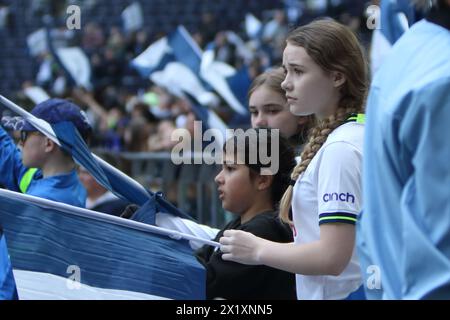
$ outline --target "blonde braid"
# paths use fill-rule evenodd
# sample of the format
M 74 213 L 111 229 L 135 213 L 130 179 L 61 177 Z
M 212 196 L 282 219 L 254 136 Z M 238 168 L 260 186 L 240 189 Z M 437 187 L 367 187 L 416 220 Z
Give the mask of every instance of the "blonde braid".
M 310 133 L 309 141 L 301 154 L 301 161 L 293 170 L 290 178 L 296 182 L 299 177 L 307 168 L 319 149 L 320 149 L 327 139 L 330 133 L 345 122 L 351 114 L 357 113 L 362 111 L 362 109 L 359 105 L 358 107 L 338 108 L 335 114 L 324 120 L 318 123 L 316 127 L 314 127 Z M 293 186 L 289 185 L 280 202 L 280 210 L 279 217 L 285 222 L 293 226 L 293 222 L 290 217 L 289 213 L 290 211 L 293 193 Z

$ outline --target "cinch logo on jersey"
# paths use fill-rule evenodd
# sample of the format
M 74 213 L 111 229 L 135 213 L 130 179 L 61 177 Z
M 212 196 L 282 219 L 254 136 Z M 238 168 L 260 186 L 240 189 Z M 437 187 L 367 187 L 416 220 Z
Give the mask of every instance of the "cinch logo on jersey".
M 323 196 L 323 200 L 324 202 L 335 201 L 348 202 L 355 203 L 355 196 L 349 193 L 339 193 L 341 194 L 335 193 L 325 193 Z

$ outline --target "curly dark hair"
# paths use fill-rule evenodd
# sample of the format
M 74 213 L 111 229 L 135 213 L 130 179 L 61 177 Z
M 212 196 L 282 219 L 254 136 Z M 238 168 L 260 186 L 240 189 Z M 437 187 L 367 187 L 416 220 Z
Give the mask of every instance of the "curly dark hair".
M 262 174 L 262 170 L 270 168 L 274 160 L 278 162 L 277 171 L 268 173 L 273 176 L 273 181 L 271 187 L 271 198 L 274 208 L 277 208 L 280 201 L 290 182 L 290 174 L 296 164 L 295 157 L 295 152 L 288 140 L 279 134 L 279 129 L 267 128 L 253 128 L 246 131 L 240 130 L 236 130 L 234 135 L 224 144 L 223 149 L 224 153 L 231 151 L 237 157 L 250 169 L 250 178 L 252 179 L 257 175 Z M 262 158 L 262 154 L 270 158 L 270 162 L 266 164 L 267 160 Z M 278 152 L 276 149 L 275 143 L 278 143 Z M 273 147 L 275 150 L 276 154 L 272 154 Z

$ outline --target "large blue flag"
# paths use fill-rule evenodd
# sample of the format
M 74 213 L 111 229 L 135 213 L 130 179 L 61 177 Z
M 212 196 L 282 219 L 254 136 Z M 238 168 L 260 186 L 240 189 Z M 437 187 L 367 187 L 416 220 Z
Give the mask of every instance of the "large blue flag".
M 20 299 L 158 299 L 162 298 L 177 299 L 205 299 L 205 270 L 196 260 L 188 243 L 173 232 L 128 220 L 5 190 L 0 190 L 0 223 L 8 240 L 8 245 Z
M 155 211 L 149 213 L 154 215 L 158 212 L 162 212 L 189 219 L 191 217 L 175 207 L 167 201 L 160 195 L 156 195 L 152 192 L 147 190 L 135 181 L 120 171 L 94 155 L 93 155 L 73 124 L 70 122 L 63 122 L 52 126 L 41 119 L 35 117 L 4 97 L 0 95 L 0 101 L 12 111 L 22 116 L 41 132 L 51 138 L 74 158 L 76 162 L 86 168 L 97 181 L 106 188 L 118 196 L 130 202 L 141 206 L 148 202 L 156 202 L 154 206 Z
M 23 117 L 42 133 L 66 150 L 74 159 L 91 173 L 100 184 L 120 197 L 130 202 L 142 206 L 141 210 L 145 210 L 145 219 L 137 220 L 145 223 L 153 224 L 157 221 L 164 226 L 173 230 L 183 233 L 183 237 L 191 241 L 192 247 L 198 248 L 199 244 L 207 244 L 215 246 L 219 244 L 209 241 L 215 237 L 217 230 L 193 222 L 191 217 L 181 211 L 163 198 L 162 193 L 153 193 L 146 189 L 134 180 L 98 157 L 92 154 L 71 122 L 64 122 L 53 126 L 41 119 L 37 118 L 20 107 L 11 101 L 0 95 L 0 102 L 13 112 Z

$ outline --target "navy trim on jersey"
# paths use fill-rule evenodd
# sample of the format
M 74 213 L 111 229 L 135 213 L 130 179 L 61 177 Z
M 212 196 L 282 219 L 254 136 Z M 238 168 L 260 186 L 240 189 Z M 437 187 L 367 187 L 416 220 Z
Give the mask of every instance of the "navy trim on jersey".
M 336 212 L 332 212 L 334 213 L 323 213 L 319 215 L 319 226 L 326 223 L 345 223 L 355 225 L 357 220 L 357 215 L 352 213 Z

